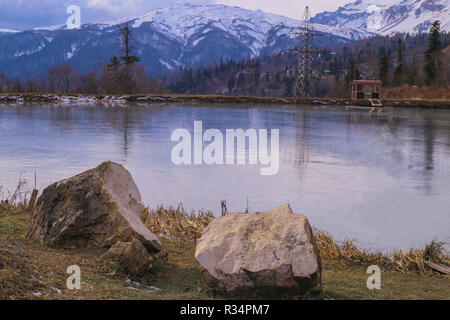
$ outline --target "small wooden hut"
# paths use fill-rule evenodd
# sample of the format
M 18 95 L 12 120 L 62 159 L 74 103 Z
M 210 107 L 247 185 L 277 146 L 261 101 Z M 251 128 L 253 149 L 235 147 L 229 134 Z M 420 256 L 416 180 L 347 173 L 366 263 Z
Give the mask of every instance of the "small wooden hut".
M 373 99 L 380 100 L 381 96 L 382 81 L 378 80 L 354 80 L 352 83 L 352 91 L 351 100 L 369 100 Z

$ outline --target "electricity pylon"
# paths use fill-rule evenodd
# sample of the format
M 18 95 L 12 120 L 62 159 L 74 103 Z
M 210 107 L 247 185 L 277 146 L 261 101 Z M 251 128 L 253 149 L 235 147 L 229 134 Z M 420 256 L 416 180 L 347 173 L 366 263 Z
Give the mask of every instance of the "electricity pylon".
M 315 36 L 320 36 L 321 34 L 314 31 L 311 22 L 310 23 L 311 16 L 308 5 L 304 13 L 302 24 L 298 33 L 296 33 L 299 38 L 299 45 L 297 50 L 290 51 L 298 53 L 298 62 L 296 83 L 294 93 L 294 97 L 310 97 L 314 95 L 314 88 L 313 84 L 314 80 L 314 72 L 313 68 L 314 56 L 321 53 L 321 51 L 315 48 L 313 42 Z

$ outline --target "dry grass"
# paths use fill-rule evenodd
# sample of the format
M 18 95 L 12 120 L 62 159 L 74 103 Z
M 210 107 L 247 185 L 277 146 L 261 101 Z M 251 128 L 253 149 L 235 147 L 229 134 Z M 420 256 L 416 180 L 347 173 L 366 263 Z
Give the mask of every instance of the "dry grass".
M 15 189 L 13 193 L 9 192 L 0 185 L 0 214 L 4 213 L 15 214 L 20 214 L 26 211 L 28 200 L 30 194 L 24 191 L 24 187 L 25 187 L 28 181 L 19 176 L 19 180 Z
M 370 252 L 359 248 L 353 240 L 346 240 L 341 243 L 337 241 L 328 233 L 315 228 L 314 233 L 321 257 L 329 262 L 338 263 L 346 265 L 377 265 L 387 270 L 392 270 L 404 273 L 411 271 L 416 271 L 431 276 L 436 276 L 440 274 L 430 269 L 424 262 L 427 261 L 446 264 L 448 265 L 450 261 L 448 256 L 444 254 L 445 243 L 434 240 L 421 249 L 411 249 L 408 251 L 396 250 L 393 255 L 388 255 L 381 252 Z M 181 203 L 177 208 L 171 207 L 167 209 L 160 205 L 156 210 L 146 209 L 142 218 L 147 227 L 154 233 L 165 236 L 171 240 L 192 242 L 200 238 L 204 229 L 214 218 L 212 212 L 199 211 L 197 214 L 193 211 L 188 214 Z
M 398 87 L 388 88 L 383 88 L 383 94 L 382 92 L 383 99 L 414 99 L 437 100 L 446 100 L 450 99 L 450 86 L 420 86 L 415 87 L 409 86 L 402 86 Z
M 416 271 L 429 276 L 440 276 L 438 272 L 434 271 L 426 265 L 426 261 L 450 265 L 450 257 L 444 253 L 446 243 L 434 240 L 427 244 L 422 249 L 410 249 L 409 251 L 397 250 L 390 256 L 381 252 L 370 252 L 360 249 L 353 240 L 346 240 L 340 244 L 328 233 L 315 228 L 314 233 L 316 242 L 320 252 L 320 256 L 328 261 L 332 261 L 350 265 L 377 265 L 387 270 L 392 270 L 404 273 L 411 271 Z
M 143 214 L 142 219 L 144 223 L 153 233 L 166 236 L 170 239 L 180 241 L 194 242 L 196 239 L 200 238 L 204 228 L 215 218 L 211 211 L 200 210 L 196 213 L 195 211 L 187 212 L 181 202 L 177 208 L 171 207 L 165 209 L 162 205 L 153 210 L 146 208 Z
M 339 244 L 329 233 L 314 228 L 314 234 L 316 243 L 319 249 L 320 255 L 323 258 L 333 261 L 350 265 L 378 265 L 388 269 L 391 269 L 392 264 L 390 259 L 381 252 L 377 252 L 373 253 L 362 250 L 356 245 L 354 240 L 346 240 Z
M 427 261 L 436 263 L 440 263 L 446 265 L 450 265 L 450 257 L 444 253 L 445 242 L 441 242 L 437 240 L 433 240 L 421 249 L 411 249 L 407 251 L 398 250 L 394 252 L 393 258 L 395 270 L 402 272 L 406 272 L 409 270 L 414 269 L 418 270 L 422 273 L 431 276 L 437 275 L 437 273 L 432 270 L 427 266 L 425 262 Z
M 4 213 L 15 214 L 22 214 L 24 210 L 25 206 L 24 208 L 23 204 L 19 205 L 14 205 L 5 200 L 1 201 L 0 202 L 0 214 L 6 214 Z

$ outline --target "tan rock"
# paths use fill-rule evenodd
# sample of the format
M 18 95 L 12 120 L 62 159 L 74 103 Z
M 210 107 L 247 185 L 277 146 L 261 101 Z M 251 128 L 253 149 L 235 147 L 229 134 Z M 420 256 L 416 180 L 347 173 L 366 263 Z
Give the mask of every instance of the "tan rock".
M 146 249 L 139 240 L 135 239 L 131 242 L 119 242 L 114 245 L 110 250 L 101 257 L 103 259 L 116 261 L 120 263 L 126 270 L 134 275 L 139 275 L 147 271 L 151 268 L 152 257 L 149 254 Z
M 202 237 L 198 240 L 195 255 L 197 260 L 208 273 L 203 277 L 208 284 L 214 283 L 230 292 L 236 292 L 252 290 L 277 290 L 303 294 L 311 290 L 316 291 L 321 289 L 321 262 L 310 225 L 305 216 L 294 214 L 288 204 L 271 211 L 246 214 L 240 213 L 234 213 L 215 219 L 204 231 Z
M 28 238 L 43 241 L 51 241 L 60 246 L 79 248 L 88 247 L 111 247 L 119 241 L 132 241 L 135 237 L 144 245 L 149 252 L 157 252 L 162 248 L 158 237 L 149 231 L 141 221 L 141 216 L 144 209 L 139 191 L 130 173 L 121 165 L 110 162 L 105 162 L 95 168 L 69 179 L 55 183 L 44 190 L 36 205 L 36 211 L 27 234 Z

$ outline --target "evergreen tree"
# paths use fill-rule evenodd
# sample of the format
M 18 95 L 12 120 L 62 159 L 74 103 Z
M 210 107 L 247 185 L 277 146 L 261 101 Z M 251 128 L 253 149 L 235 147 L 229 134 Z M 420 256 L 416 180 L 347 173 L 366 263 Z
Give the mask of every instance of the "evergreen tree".
M 115 69 L 117 69 L 117 68 L 120 64 L 120 63 L 119 59 L 115 56 L 113 56 L 110 60 L 110 64 L 109 62 L 108 67 Z
M 359 80 L 360 78 L 360 72 L 357 66 L 353 57 L 352 56 L 349 60 L 347 67 L 347 72 L 344 79 L 345 79 L 346 84 L 348 85 L 354 80 Z
M 402 78 L 405 67 L 404 68 L 403 49 L 403 44 L 401 39 L 398 40 L 397 61 L 397 66 L 394 72 L 394 85 L 399 86 L 402 82 Z
M 408 65 L 407 72 L 408 81 L 409 85 L 415 86 L 420 84 L 419 77 L 418 68 L 419 70 L 419 63 L 417 58 L 413 58 L 411 63 Z
M 130 94 L 135 92 L 140 85 L 145 86 L 145 84 L 138 82 L 144 82 L 149 79 L 144 76 L 145 72 L 141 66 L 134 65 L 141 60 L 139 57 L 132 54 L 132 53 L 135 48 L 132 44 L 133 39 L 131 28 L 126 24 L 125 26 L 119 28 L 120 36 L 119 41 L 122 47 L 121 49 L 123 54 L 121 57 L 113 56 L 110 60 L 110 62 L 105 69 L 101 77 L 101 82 L 103 83 L 104 91 L 110 94 Z
M 235 85 L 235 78 L 234 76 L 230 76 L 228 83 L 228 90 L 229 94 L 233 94 L 234 93 Z
M 438 78 L 441 69 L 440 68 L 442 64 L 440 60 L 441 58 L 440 25 L 440 21 L 435 21 L 433 24 L 429 34 L 427 50 L 425 51 L 424 62 L 424 66 L 425 80 L 427 84 L 430 84 L 436 82 Z
M 132 56 L 132 52 L 135 48 L 131 43 L 133 40 L 131 28 L 129 28 L 128 23 L 124 27 L 120 28 L 120 32 L 121 36 L 120 40 L 122 45 L 123 45 L 123 53 L 124 55 L 120 57 L 120 60 L 123 61 L 125 65 L 129 65 L 134 64 L 140 61 L 140 57 L 133 55 Z
M 383 83 L 383 85 L 387 86 L 388 84 L 388 79 L 389 65 L 389 61 L 387 56 L 382 56 L 380 60 L 379 78 Z

